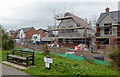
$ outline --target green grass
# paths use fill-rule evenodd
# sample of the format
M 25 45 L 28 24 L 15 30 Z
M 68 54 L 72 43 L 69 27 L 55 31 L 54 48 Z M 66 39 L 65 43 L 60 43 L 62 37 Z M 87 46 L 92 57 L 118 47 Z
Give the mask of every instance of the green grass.
M 44 54 L 36 53 L 35 54 L 35 66 L 30 68 L 26 70 L 22 70 L 31 75 L 118 75 L 118 71 L 117 70 L 113 70 L 105 66 L 96 64 L 91 64 L 86 61 L 82 61 L 67 59 L 69 58 L 62 57 L 58 55 L 51 54 L 50 57 L 53 58 L 53 64 L 51 65 L 51 69 L 49 70 L 45 68 L 44 58 Z M 3 52 L 2 55 L 3 58 L 2 59 L 4 62 L 6 59 L 6 53 L 11 51 L 1 51 Z
M 12 50 L 6 50 L 2 51 L 2 61 L 6 61 L 7 59 L 7 52 L 12 52 Z

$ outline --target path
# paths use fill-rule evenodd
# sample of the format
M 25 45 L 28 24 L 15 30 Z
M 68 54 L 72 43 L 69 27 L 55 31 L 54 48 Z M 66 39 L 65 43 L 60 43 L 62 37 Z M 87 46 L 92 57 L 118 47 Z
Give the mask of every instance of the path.
M 2 64 L 2 75 L 27 75 L 25 72 L 18 70 L 12 67 L 8 66 Z

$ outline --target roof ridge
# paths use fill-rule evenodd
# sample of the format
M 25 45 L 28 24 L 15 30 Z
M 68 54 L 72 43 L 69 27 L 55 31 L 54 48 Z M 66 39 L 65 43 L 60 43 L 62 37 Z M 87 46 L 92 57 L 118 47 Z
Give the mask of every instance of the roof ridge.
M 116 11 L 111 11 L 108 13 L 119 12 L 120 12 L 120 10 Z M 102 12 L 104 13 L 100 13 L 102 14 L 106 14 L 106 12 Z
M 28 28 L 33 28 L 31 27 L 25 27 Z M 26 29 L 24 28 L 19 28 L 22 29 Z

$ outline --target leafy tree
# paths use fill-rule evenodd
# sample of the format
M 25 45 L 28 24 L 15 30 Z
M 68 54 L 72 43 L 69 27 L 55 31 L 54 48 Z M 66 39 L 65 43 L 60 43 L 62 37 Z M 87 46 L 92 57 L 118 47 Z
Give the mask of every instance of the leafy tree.
M 2 43 L 2 49 L 5 50 L 13 49 L 14 47 L 14 42 L 11 37 L 10 38 L 8 33 L 5 29 L 4 30 L 0 24 L 0 35 L 1 33 L 0 37 L 1 35 L 0 44 Z

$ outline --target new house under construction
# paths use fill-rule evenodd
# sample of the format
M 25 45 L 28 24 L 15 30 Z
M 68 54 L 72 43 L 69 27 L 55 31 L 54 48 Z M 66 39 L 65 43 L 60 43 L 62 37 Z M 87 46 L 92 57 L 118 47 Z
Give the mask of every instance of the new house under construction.
M 101 14 L 98 19 L 97 24 L 97 29 L 96 27 L 97 32 L 96 43 L 96 45 L 98 49 L 106 49 L 106 47 L 113 46 L 120 46 L 120 11 L 115 11 L 109 12 L 109 8 L 106 8 L 106 12 L 105 13 L 101 13 Z
M 56 39 L 60 47 L 74 48 L 74 46 L 76 46 L 80 44 L 85 44 L 89 46 L 92 40 L 92 37 L 94 33 L 90 25 L 88 25 L 87 20 L 87 19 L 85 20 L 72 14 L 68 12 L 66 13 L 62 16 L 59 15 L 54 18 L 59 21 L 60 21 L 59 25 L 57 25 L 57 27 L 53 29 L 49 29 L 50 31 L 57 32 L 57 36 L 55 37 L 51 37 L 54 39 Z

